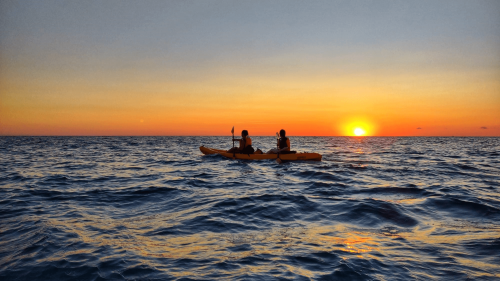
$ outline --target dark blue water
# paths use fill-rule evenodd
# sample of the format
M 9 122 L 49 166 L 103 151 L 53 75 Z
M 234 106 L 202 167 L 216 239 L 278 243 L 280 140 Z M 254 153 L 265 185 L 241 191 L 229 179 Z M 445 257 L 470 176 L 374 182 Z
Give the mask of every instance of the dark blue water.
M 232 145 L 229 137 L 1 137 L 0 145 L 0 280 L 378 280 L 499 280 L 500 274 L 500 138 L 385 138 L 311 137 L 291 138 L 293 150 L 323 153 L 322 162 L 294 162 L 279 164 L 274 161 L 247 161 L 229 160 L 217 155 L 202 156 L 197 146 L 228 148 Z M 253 137 L 254 143 L 264 151 L 273 147 L 275 138 Z

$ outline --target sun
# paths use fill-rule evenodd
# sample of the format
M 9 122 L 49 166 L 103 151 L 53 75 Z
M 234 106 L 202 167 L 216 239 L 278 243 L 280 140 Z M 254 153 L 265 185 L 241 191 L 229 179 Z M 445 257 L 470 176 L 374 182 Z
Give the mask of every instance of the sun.
M 355 128 L 354 130 L 354 134 L 357 136 L 361 136 L 365 135 L 365 130 L 364 130 L 360 128 Z

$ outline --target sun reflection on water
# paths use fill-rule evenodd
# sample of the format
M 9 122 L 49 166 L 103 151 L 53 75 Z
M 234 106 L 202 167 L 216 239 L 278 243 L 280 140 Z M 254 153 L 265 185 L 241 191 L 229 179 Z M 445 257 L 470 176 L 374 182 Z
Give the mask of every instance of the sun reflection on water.
M 500 236 L 500 226 L 471 224 L 466 222 L 450 222 L 450 224 L 441 224 L 433 221 L 408 229 L 387 226 L 379 229 L 358 229 L 347 224 L 341 224 L 324 226 L 310 223 L 305 227 L 275 228 L 263 231 L 251 231 L 236 233 L 222 233 L 202 232 L 186 235 L 171 235 L 164 231 L 175 225 L 179 216 L 195 217 L 192 212 L 183 211 L 177 214 L 147 216 L 121 220 L 103 219 L 97 215 L 88 215 L 77 220 L 66 220 L 50 219 L 44 222 L 44 228 L 64 229 L 66 233 L 75 233 L 74 238 L 68 239 L 68 244 L 85 243 L 93 246 L 86 249 L 75 249 L 70 246 L 47 258 L 37 262 L 56 261 L 83 254 L 91 255 L 96 248 L 109 248 L 137 258 L 144 264 L 153 268 L 166 271 L 175 277 L 209 275 L 213 270 L 192 272 L 185 268 L 173 268 L 165 265 L 165 261 L 186 259 L 212 263 L 237 262 L 239 265 L 238 272 L 268 273 L 278 269 L 284 270 L 310 278 L 317 277 L 321 270 L 312 271 L 298 264 L 290 264 L 288 257 L 302 253 L 306 256 L 312 253 L 329 253 L 341 261 L 353 258 L 373 261 L 385 256 L 400 256 L 407 244 L 417 248 L 421 245 L 441 245 L 445 243 L 458 243 L 468 239 L 469 233 L 450 236 L 445 231 L 456 228 L 468 228 L 474 232 L 479 229 L 483 231 L 474 233 L 475 239 L 487 239 L 495 235 Z M 494 270 L 495 266 L 484 261 L 475 261 L 465 258 L 455 258 L 461 265 Z M 273 262 L 241 264 L 243 259 L 265 256 Z M 418 260 L 433 262 L 433 257 L 422 253 Z M 123 232 L 116 231 L 123 228 Z
M 113 249 L 128 252 L 132 255 L 142 257 L 143 262 L 152 267 L 161 268 L 161 259 L 169 259 L 216 260 L 220 262 L 243 259 L 260 255 L 272 256 L 274 261 L 273 265 L 247 265 L 245 269 L 254 272 L 267 272 L 276 267 L 284 267 L 288 270 L 302 276 L 313 278 L 316 273 L 301 267 L 288 264 L 285 257 L 297 250 L 303 251 L 306 249 L 311 252 L 330 252 L 352 254 L 356 254 L 358 258 L 363 258 L 363 254 L 373 251 L 380 251 L 379 245 L 373 238 L 363 233 L 346 231 L 346 227 L 341 225 L 333 226 L 316 226 L 293 228 L 271 229 L 267 231 L 236 233 L 236 234 L 203 232 L 195 234 L 179 236 L 167 235 L 151 235 L 157 231 L 175 225 L 175 219 L 171 216 L 156 216 L 144 217 L 133 220 L 103 220 L 93 215 L 88 215 L 83 219 L 68 221 L 60 221 L 56 219 L 50 219 L 46 224 L 56 228 L 64 228 L 66 232 L 71 232 L 76 234 L 75 238 L 69 240 L 74 243 L 81 242 L 92 245 L 92 248 L 109 247 Z M 83 253 L 90 253 L 89 250 L 73 250 L 71 248 L 50 257 L 53 261 L 62 259 L 68 256 Z M 195 273 L 180 271 L 172 272 L 168 271 L 175 276 L 187 276 Z M 116 229 L 125 229 L 123 233 L 117 233 Z

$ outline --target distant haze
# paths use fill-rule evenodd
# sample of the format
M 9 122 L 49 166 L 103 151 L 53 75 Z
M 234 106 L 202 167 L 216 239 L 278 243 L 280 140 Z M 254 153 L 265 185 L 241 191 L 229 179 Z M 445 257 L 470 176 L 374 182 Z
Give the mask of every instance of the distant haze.
M 500 136 L 500 1 L 230 1 L 17 1 L 1 0 L 0 5 L 0 135 L 229 135 L 233 125 L 237 134 L 245 128 L 253 135 L 272 135 L 283 127 L 289 135 L 351 135 L 354 127 L 360 127 L 369 135 Z

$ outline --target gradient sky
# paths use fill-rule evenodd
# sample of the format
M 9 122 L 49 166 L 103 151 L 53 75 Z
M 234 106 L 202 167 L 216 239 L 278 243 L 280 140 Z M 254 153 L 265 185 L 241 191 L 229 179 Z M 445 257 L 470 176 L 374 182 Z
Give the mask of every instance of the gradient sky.
M 229 135 L 233 124 L 236 131 L 248 129 L 251 135 L 272 135 L 283 127 L 290 135 L 351 135 L 354 127 L 362 127 L 370 136 L 500 136 L 500 1 L 421 1 L 114 1 L 17 1 L 1 0 L 0 5 L 0 135 Z

